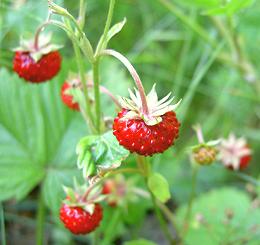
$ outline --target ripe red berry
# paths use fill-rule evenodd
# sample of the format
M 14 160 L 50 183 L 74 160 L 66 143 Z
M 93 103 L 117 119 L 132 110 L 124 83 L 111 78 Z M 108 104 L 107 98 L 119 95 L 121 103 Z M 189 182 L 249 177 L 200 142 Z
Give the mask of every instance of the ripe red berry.
M 58 51 L 53 51 L 49 53 L 42 56 L 37 62 L 30 56 L 30 52 L 17 51 L 16 53 L 15 51 L 15 56 L 13 62 L 13 68 L 16 73 L 22 78 L 23 78 L 29 82 L 34 83 L 39 83 L 44 82 L 51 79 L 59 72 L 61 65 L 61 57 Z
M 72 87 L 72 86 L 69 82 L 65 82 L 62 87 L 61 90 L 61 96 L 63 103 L 69 107 L 70 109 L 78 111 L 80 110 L 79 105 L 77 102 L 73 102 L 73 96 L 68 94 L 66 94 L 66 91 Z
M 120 144 L 130 151 L 135 152 L 141 155 L 150 156 L 156 153 L 162 153 L 172 145 L 174 144 L 174 140 L 179 137 L 178 136 L 180 124 L 177 119 L 176 115 L 173 111 L 167 112 L 161 116 L 162 120 L 160 123 L 150 126 L 145 123 L 143 119 L 122 119 L 128 112 L 129 110 L 123 109 L 114 120 L 113 128 L 113 132 Z
M 103 216 L 101 207 L 99 204 L 95 204 L 95 206 L 93 214 L 91 214 L 82 208 L 80 207 L 71 207 L 65 204 L 64 203 L 60 209 L 60 218 L 63 223 L 67 229 L 69 229 L 72 233 L 77 234 L 85 234 L 89 233 L 93 231 L 98 227 Z

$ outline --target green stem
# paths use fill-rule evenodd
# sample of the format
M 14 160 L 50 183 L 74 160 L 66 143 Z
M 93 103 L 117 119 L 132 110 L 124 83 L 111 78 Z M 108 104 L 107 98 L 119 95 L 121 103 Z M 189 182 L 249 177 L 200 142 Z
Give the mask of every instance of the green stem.
M 170 243 L 171 244 L 176 244 L 171 235 L 170 231 L 169 231 L 167 223 L 164 218 L 157 204 L 156 199 L 152 192 L 150 191 L 148 185 L 147 187 L 150 194 L 153 205 L 153 207 L 155 211 L 157 218 L 160 224 L 162 230 Z M 147 184 L 147 181 L 146 182 Z
M 94 131 L 93 120 L 94 122 L 93 116 L 91 110 L 90 101 L 88 93 L 88 90 L 86 82 L 85 71 L 83 64 L 83 61 L 82 56 L 80 50 L 75 41 L 72 40 L 74 51 L 76 59 L 79 72 L 80 77 L 80 81 L 82 85 L 83 91 L 85 97 L 86 105 L 86 111 L 88 118 L 89 124 L 92 129 L 92 131 Z
M 115 0 L 110 0 L 109 8 L 107 17 L 103 33 L 99 42 L 96 49 L 95 56 L 98 56 L 99 54 L 102 49 L 104 43 L 107 37 L 108 32 L 111 25 L 113 14 L 115 4 Z
M 99 78 L 99 59 L 100 61 L 99 54 L 100 50 L 103 44 L 104 40 L 106 40 L 107 36 L 111 23 L 113 15 L 114 6 L 115 4 L 115 0 L 110 0 L 110 3 L 107 17 L 105 26 L 101 40 L 98 45 L 96 49 L 95 58 L 93 62 L 92 61 L 93 77 L 94 88 L 95 102 L 96 124 L 97 131 L 100 135 L 101 131 L 101 118 L 100 99 L 100 94 L 99 83 L 100 85 Z
M 164 204 L 158 201 L 157 200 L 157 204 L 161 210 L 164 214 L 167 219 L 171 222 L 172 226 L 176 232 L 176 236 L 177 236 L 176 240 L 179 240 L 179 237 L 177 233 L 178 232 L 177 223 L 175 219 L 174 215 L 168 207 Z
M 189 228 L 190 221 L 190 217 L 192 212 L 193 202 L 196 195 L 196 190 L 197 178 L 198 174 L 199 166 L 198 167 L 197 165 L 192 168 L 192 181 L 191 192 L 190 196 L 186 213 L 184 221 L 183 230 L 183 236 L 185 236 Z
M 37 216 L 36 233 L 36 244 L 39 245 L 43 245 L 44 241 L 44 232 L 45 214 L 45 207 L 43 193 L 41 188 L 40 190 L 38 200 L 37 212 Z
M 163 216 L 159 207 L 157 203 L 157 201 L 154 195 L 150 190 L 148 184 L 148 177 L 150 173 L 150 166 L 146 158 L 138 155 L 137 158 L 138 167 L 143 174 L 148 191 L 150 195 L 155 213 L 158 220 L 160 224 L 160 226 L 165 236 L 168 240 L 170 244 L 176 244 L 174 239 L 173 239 L 169 230 L 168 227 L 167 223 Z
M 80 5 L 78 19 L 78 23 L 81 29 L 85 28 L 84 27 L 85 21 L 86 8 L 86 4 L 85 0 L 80 0 Z
M 2 203 L 0 203 L 0 216 L 1 224 L 0 222 L 1 234 L 1 243 L 2 245 L 6 245 L 5 229 L 5 224 L 4 211 Z
M 100 101 L 100 97 L 99 80 L 99 59 L 98 57 L 92 65 L 93 71 L 93 78 L 94 88 L 95 104 L 96 122 L 96 128 L 98 133 L 100 134 L 101 132 L 101 118 Z

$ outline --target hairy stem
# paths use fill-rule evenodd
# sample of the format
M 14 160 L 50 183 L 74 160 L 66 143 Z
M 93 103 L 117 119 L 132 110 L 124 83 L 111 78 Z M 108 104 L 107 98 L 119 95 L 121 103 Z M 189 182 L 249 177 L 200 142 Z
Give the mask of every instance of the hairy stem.
M 96 128 L 98 133 L 100 134 L 101 132 L 101 117 L 100 102 L 100 98 L 99 81 L 99 59 L 95 59 L 97 60 L 92 64 L 93 74 L 94 92 L 95 100 L 95 104 L 96 122 Z
M 35 33 L 34 40 L 34 49 L 37 51 L 39 48 L 39 41 L 40 33 L 44 30 L 46 26 L 50 24 L 50 21 L 52 13 L 50 12 L 48 12 L 48 15 L 46 21 L 40 25 L 37 29 Z
M 109 173 L 101 178 L 96 182 L 87 188 L 86 192 L 84 194 L 81 199 L 84 200 L 86 199 L 89 194 L 93 189 L 99 185 L 101 185 L 107 179 L 114 175 L 120 174 L 123 173 L 136 173 L 141 174 L 143 173 L 139 170 L 134 168 L 122 168 L 124 169 L 120 169 L 109 172 Z
M 112 56 L 116 58 L 121 62 L 124 64 L 124 65 L 128 70 L 135 82 L 138 90 L 139 91 L 142 103 L 142 111 L 144 115 L 148 115 L 149 113 L 146 97 L 145 91 L 140 78 L 138 74 L 133 66 L 125 56 L 124 56 L 120 53 L 114 50 L 110 49 L 106 49 L 101 52 L 100 55 Z
M 201 126 L 200 125 L 196 125 L 194 126 L 193 127 L 194 131 L 196 132 L 197 138 L 199 143 L 201 144 L 205 142 L 204 139 Z
M 100 85 L 99 87 L 100 91 L 100 92 L 105 94 L 109 97 L 111 98 L 111 99 L 117 107 L 121 109 L 121 106 L 119 102 L 115 96 L 114 96 L 112 92 L 105 87 Z M 87 87 L 92 87 L 95 85 L 92 83 L 87 83 Z
M 143 174 L 147 188 L 148 191 L 150 195 L 153 205 L 154 210 L 157 218 L 160 224 L 160 226 L 165 236 L 168 240 L 170 244 L 175 244 L 175 240 L 173 239 L 169 230 L 168 227 L 167 223 L 163 216 L 156 200 L 156 198 L 152 192 L 151 191 L 148 185 L 148 179 L 150 172 L 150 166 L 146 158 L 138 155 L 137 158 L 138 167 Z
M 85 22 L 86 6 L 86 1 L 84 0 L 80 0 L 80 5 L 78 19 L 78 23 L 81 29 L 85 28 L 84 27 Z
M 43 195 L 42 188 L 41 186 L 38 199 L 37 214 L 36 234 L 36 244 L 39 245 L 43 245 L 44 241 L 44 233 L 45 215 L 45 207 Z
M 95 55 L 98 56 L 100 52 L 107 37 L 108 32 L 111 25 L 113 14 L 115 4 L 115 0 L 110 0 L 109 8 L 106 22 L 103 33 L 99 42 L 96 49 Z
M 93 116 L 90 107 L 90 101 L 88 93 L 87 84 L 86 86 L 85 70 L 83 65 L 83 61 L 82 56 L 80 52 L 80 50 L 75 41 L 72 40 L 73 44 L 74 51 L 76 59 L 79 72 L 80 77 L 80 81 L 82 85 L 83 91 L 85 97 L 86 105 L 86 112 L 88 117 L 88 121 L 90 126 L 90 128 L 94 129 L 93 120 Z

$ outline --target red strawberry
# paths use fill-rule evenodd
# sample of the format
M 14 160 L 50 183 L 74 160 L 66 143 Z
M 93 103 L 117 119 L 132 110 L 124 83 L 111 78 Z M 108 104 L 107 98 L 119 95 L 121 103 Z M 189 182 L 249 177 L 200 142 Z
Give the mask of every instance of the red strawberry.
M 250 148 L 246 141 L 243 137 L 239 138 L 236 138 L 234 134 L 230 134 L 228 138 L 229 139 L 223 139 L 220 146 L 219 147 L 219 153 L 218 158 L 228 169 L 235 170 L 241 170 L 246 168 L 250 162 L 252 153 Z
M 57 50 L 62 46 L 58 45 L 52 44 L 50 34 L 46 35 L 40 34 L 42 35 L 36 34 L 34 39 L 30 40 L 21 40 L 20 47 L 14 48 L 15 56 L 13 62 L 13 70 L 22 78 L 32 83 L 39 83 L 44 82 L 51 79 L 59 72 L 61 66 L 61 62 L 62 58 Z
M 72 207 L 65 204 L 64 203 L 60 209 L 60 218 L 63 223 L 67 229 L 69 229 L 72 233 L 77 234 L 86 234 L 91 232 L 95 230 L 99 225 L 99 224 L 103 217 L 102 210 L 101 206 L 99 204 L 95 204 L 95 206 L 93 214 L 91 214 L 87 211 L 80 207 Z
M 31 57 L 29 52 L 26 52 L 16 51 L 13 63 L 13 68 L 16 73 L 21 77 L 30 82 L 35 83 L 39 83 L 44 82 L 51 79 L 59 72 L 61 64 L 61 57 L 58 51 L 53 51 L 49 53 L 42 56 L 37 62 Z
M 135 152 L 141 155 L 145 155 L 146 156 L 164 152 L 167 149 L 174 143 L 174 141 L 178 136 L 180 124 L 177 119 L 175 114 L 173 111 L 167 112 L 162 116 L 162 121 L 155 125 L 150 126 L 145 123 L 144 120 L 136 119 L 131 119 L 123 120 L 124 116 L 128 113 L 129 110 L 123 109 L 114 120 L 113 128 L 113 132 L 120 144 L 130 151 Z
M 61 96 L 63 103 L 69 107 L 70 109 L 78 111 L 80 110 L 79 105 L 77 102 L 73 102 L 73 96 L 68 94 L 66 94 L 66 91 L 72 87 L 73 85 L 68 82 L 65 82 L 62 87 L 61 90 Z
M 172 145 L 174 144 L 174 141 L 178 136 L 180 124 L 177 119 L 176 115 L 173 111 L 179 105 L 180 101 L 176 105 L 171 105 L 173 98 L 169 99 L 171 93 L 164 97 L 163 99 L 159 100 L 155 90 L 155 84 L 149 94 L 146 96 L 141 85 L 139 83 L 139 91 L 135 89 L 135 95 L 130 89 L 129 91 L 131 99 L 119 97 L 119 102 L 123 109 L 114 120 L 113 128 L 113 132 L 120 144 L 130 151 L 135 152 L 141 155 L 150 156 L 156 153 L 162 153 Z

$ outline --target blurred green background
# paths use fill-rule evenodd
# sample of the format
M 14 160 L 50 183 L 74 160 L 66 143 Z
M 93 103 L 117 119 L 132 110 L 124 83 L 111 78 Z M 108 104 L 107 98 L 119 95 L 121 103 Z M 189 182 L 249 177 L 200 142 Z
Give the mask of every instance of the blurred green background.
M 259 206 L 253 207 L 260 192 L 259 182 L 260 136 L 260 81 L 259 77 L 260 39 L 260 1 L 233 0 L 223 8 L 223 1 L 215 0 L 117 0 L 114 14 L 113 23 L 119 22 L 126 16 L 127 22 L 124 28 L 111 42 L 109 46 L 127 56 L 135 66 L 143 81 L 147 92 L 156 81 L 160 97 L 172 91 L 178 101 L 182 97 L 183 101 L 176 113 L 182 124 L 180 135 L 176 145 L 163 154 L 155 156 L 151 159 L 153 168 L 164 175 L 170 183 L 173 201 L 168 204 L 171 210 L 176 210 L 180 220 L 189 196 L 191 183 L 191 171 L 188 148 L 197 142 L 191 126 L 200 122 L 207 140 L 227 137 L 230 132 L 246 137 L 253 151 L 253 158 L 249 167 L 241 173 L 226 170 L 218 163 L 201 169 L 197 191 L 198 195 L 193 213 L 194 225 L 185 240 L 185 244 L 259 244 L 260 234 L 260 215 Z M 25 83 L 12 71 L 13 48 L 18 45 L 20 36 L 31 37 L 37 27 L 47 17 L 47 1 L 19 0 L 1 0 L 0 5 L 0 199 L 3 203 L 8 244 L 34 244 L 35 212 L 37 208 L 37 195 L 39 188 L 43 188 L 43 197 L 49 210 L 46 226 L 46 244 L 80 244 L 88 241 L 93 237 L 71 237 L 58 222 L 58 209 L 64 195 L 61 186 L 71 184 L 73 175 L 79 176 L 80 172 L 76 168 L 75 146 L 78 140 L 88 132 L 83 120 L 77 113 L 69 111 L 60 101 L 60 88 L 70 71 L 77 71 L 71 43 L 64 32 L 54 27 L 48 27 L 46 31 L 52 31 L 54 41 L 65 45 L 61 51 L 63 58 L 62 70 L 52 81 L 38 86 Z M 100 231 L 109 237 L 108 244 L 121 244 L 125 241 L 141 237 L 152 240 L 158 244 L 167 244 L 163 239 L 152 213 L 149 213 L 150 203 L 139 198 L 126 209 L 114 210 L 106 206 L 106 216 Z M 127 95 L 127 88 L 132 88 L 134 84 L 122 65 L 112 59 L 103 58 L 101 68 L 101 83 L 109 88 L 114 94 Z M 102 33 L 109 2 L 108 0 L 87 0 L 87 12 L 85 32 L 94 46 Z M 106 98 L 102 98 L 103 115 L 114 117 L 116 113 L 115 108 Z M 76 17 L 78 10 L 78 1 L 54 1 L 65 7 Z M 206 228 L 195 220 L 197 213 L 203 213 L 210 225 Z M 235 213 L 232 222 L 225 225 L 224 221 L 227 209 L 232 209 Z M 128 176 L 128 178 L 137 178 L 138 185 L 143 186 L 143 182 L 136 177 Z M 129 158 L 125 164 L 135 164 L 133 158 Z M 85 62 L 86 70 L 90 69 L 89 63 Z M 118 218 L 122 212 L 125 218 Z

